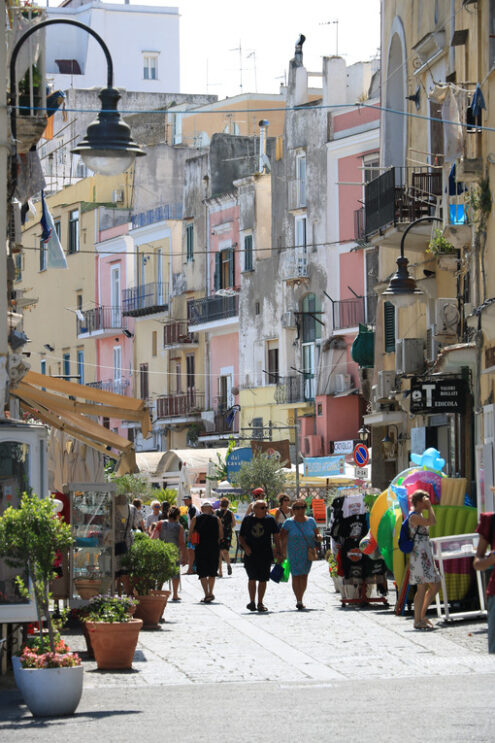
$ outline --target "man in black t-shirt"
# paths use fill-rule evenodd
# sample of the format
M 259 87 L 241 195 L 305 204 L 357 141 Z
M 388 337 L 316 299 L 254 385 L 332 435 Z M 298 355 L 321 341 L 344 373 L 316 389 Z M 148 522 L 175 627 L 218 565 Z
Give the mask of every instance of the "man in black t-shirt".
M 239 540 L 241 545 L 245 552 L 244 563 L 248 578 L 248 588 L 250 601 L 246 607 L 251 611 L 267 612 L 267 608 L 262 604 L 273 558 L 272 543 L 272 536 L 275 543 L 275 558 L 280 557 L 280 538 L 278 528 L 274 518 L 267 514 L 267 505 L 265 501 L 259 500 L 253 504 L 253 514 L 245 517 L 241 525 Z M 255 604 L 256 590 L 258 594 L 258 602 Z

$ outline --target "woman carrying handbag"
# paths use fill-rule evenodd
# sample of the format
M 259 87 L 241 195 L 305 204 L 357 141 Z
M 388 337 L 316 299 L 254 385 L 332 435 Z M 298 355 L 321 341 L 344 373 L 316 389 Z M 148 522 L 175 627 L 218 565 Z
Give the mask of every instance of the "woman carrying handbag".
M 308 574 L 311 568 L 311 564 L 317 557 L 317 547 L 321 541 L 321 537 L 314 519 L 305 515 L 306 505 L 304 499 L 299 499 L 294 502 L 292 509 L 294 515 L 283 523 L 280 532 L 282 552 L 285 556 L 287 551 L 292 575 L 292 586 L 296 599 L 296 608 L 304 611 L 303 597 L 307 587 Z

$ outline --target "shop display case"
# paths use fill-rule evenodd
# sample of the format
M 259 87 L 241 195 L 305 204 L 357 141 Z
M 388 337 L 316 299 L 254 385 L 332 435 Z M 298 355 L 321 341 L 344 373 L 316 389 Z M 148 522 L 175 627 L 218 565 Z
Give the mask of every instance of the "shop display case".
M 71 483 L 69 489 L 72 534 L 75 540 L 70 552 L 70 605 L 75 606 L 97 594 L 112 592 L 115 569 L 114 561 L 115 527 L 115 486 L 110 483 Z

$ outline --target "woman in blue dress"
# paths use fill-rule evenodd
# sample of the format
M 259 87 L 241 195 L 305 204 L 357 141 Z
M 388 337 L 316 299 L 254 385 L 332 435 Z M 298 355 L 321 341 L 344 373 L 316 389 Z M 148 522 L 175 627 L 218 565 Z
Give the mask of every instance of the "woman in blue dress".
M 314 519 L 305 515 L 306 505 L 304 499 L 297 499 L 292 507 L 293 517 L 286 520 L 283 524 L 280 532 L 282 553 L 288 555 L 292 577 L 292 585 L 296 600 L 296 606 L 298 610 L 304 610 L 303 598 L 307 585 L 308 575 L 311 568 L 311 562 L 308 558 L 308 547 L 315 548 L 321 541 L 321 537 Z

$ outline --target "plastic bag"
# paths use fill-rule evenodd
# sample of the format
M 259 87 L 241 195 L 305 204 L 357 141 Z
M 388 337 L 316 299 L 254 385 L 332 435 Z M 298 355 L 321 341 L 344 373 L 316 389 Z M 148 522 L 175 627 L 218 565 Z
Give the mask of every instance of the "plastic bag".
M 289 581 L 290 573 L 290 566 L 289 561 L 290 560 L 286 559 L 281 563 L 281 566 L 283 570 L 283 575 L 281 579 L 281 582 L 287 582 Z
M 270 579 L 274 581 L 275 583 L 279 583 L 282 579 L 284 575 L 284 573 L 283 568 L 281 563 L 276 563 L 273 567 L 270 572 Z

